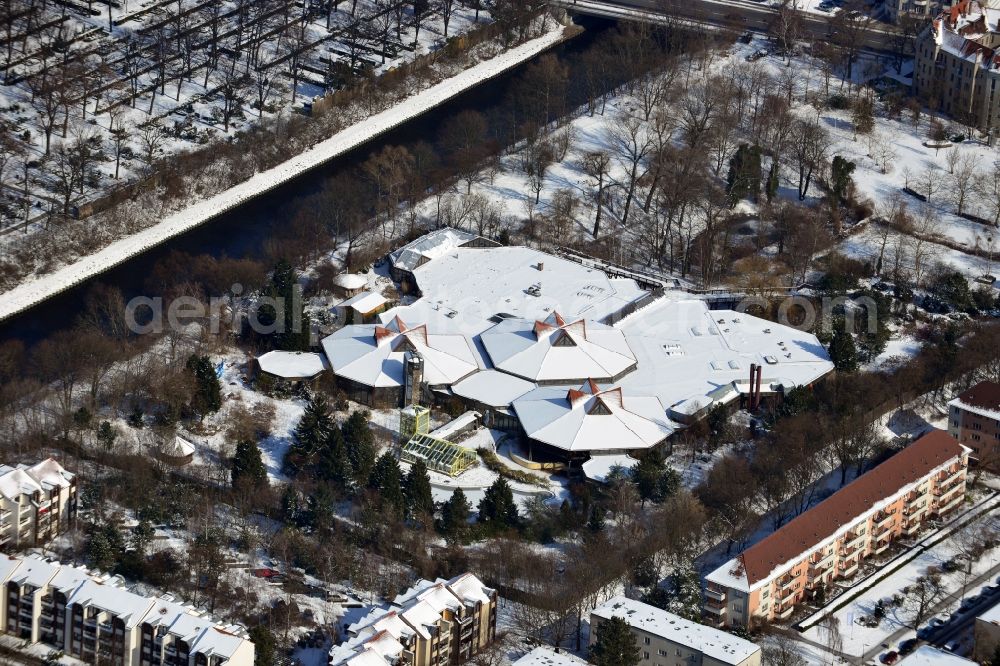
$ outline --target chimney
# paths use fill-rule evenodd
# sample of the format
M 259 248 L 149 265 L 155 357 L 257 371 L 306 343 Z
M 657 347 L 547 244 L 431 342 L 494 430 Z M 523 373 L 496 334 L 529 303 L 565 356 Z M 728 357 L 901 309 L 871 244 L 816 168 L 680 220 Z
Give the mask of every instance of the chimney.
M 758 409 L 759 405 L 761 393 L 762 370 L 762 366 L 757 366 L 756 388 L 754 409 Z
M 754 408 L 754 384 L 757 367 L 756 363 L 752 363 L 750 367 L 750 381 L 749 386 L 748 405 L 748 409 L 752 411 Z
M 420 405 L 421 390 L 423 379 L 424 365 L 424 361 L 420 353 L 416 351 L 407 351 L 404 356 L 404 405 Z
M 537 269 L 540 271 L 543 271 L 544 267 L 544 263 L 541 261 L 539 261 L 537 265 Z

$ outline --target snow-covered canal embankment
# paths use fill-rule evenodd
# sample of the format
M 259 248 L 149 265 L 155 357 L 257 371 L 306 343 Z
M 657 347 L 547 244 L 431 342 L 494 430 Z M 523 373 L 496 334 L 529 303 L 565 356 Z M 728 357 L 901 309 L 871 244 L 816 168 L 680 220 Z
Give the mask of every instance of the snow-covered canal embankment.
M 0 295 L 0 322 L 113 267 L 169 239 L 185 232 L 361 145 L 466 91 L 515 67 L 563 40 L 564 27 L 557 26 L 549 32 L 416 93 L 401 103 L 352 126 L 313 146 L 305 152 L 273 168 L 254 175 L 248 180 L 221 193 L 168 216 L 161 222 L 126 238 L 114 242 L 95 253 L 82 258 L 49 274 L 33 278 Z

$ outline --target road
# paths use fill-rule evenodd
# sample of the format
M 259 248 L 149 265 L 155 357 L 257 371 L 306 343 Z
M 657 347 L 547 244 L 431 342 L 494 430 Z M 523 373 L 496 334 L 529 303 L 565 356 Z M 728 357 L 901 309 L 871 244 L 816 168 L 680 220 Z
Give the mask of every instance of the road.
M 563 8 L 572 13 L 610 18 L 624 18 L 657 22 L 669 17 L 699 24 L 726 27 L 741 31 L 767 32 L 778 12 L 773 7 L 744 0 L 551 0 L 552 4 Z M 862 31 L 860 45 L 864 50 L 882 54 L 893 54 L 891 32 L 882 24 L 873 24 Z M 830 30 L 828 17 L 801 12 L 803 39 L 827 40 Z

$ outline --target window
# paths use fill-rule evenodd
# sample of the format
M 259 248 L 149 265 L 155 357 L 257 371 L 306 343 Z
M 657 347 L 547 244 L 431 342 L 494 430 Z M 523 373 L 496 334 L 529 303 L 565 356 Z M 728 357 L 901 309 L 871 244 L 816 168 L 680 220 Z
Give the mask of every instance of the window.
M 649 660 L 650 658 L 650 653 L 648 652 L 643 652 L 643 659 L 645 660 Z
M 680 649 L 676 649 L 675 652 L 678 657 L 682 656 L 681 650 Z
M 658 656 L 667 656 L 667 654 L 666 650 L 660 649 L 658 649 Z
M 644 637 L 643 640 L 645 645 L 650 645 L 650 641 L 651 642 L 649 637 Z

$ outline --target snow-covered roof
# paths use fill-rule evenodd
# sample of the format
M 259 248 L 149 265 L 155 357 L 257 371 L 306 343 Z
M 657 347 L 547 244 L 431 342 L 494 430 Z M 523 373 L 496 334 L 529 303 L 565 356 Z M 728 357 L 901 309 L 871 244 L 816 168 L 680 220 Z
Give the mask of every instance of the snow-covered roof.
M 342 289 L 351 290 L 362 289 L 366 287 L 368 282 L 367 277 L 361 274 L 344 273 L 337 275 L 334 279 L 334 284 Z
M 654 396 L 625 396 L 619 387 L 601 387 L 589 379 L 580 388 L 540 387 L 513 402 L 513 408 L 527 436 L 534 440 L 568 451 L 622 451 L 646 449 L 659 443 L 671 434 L 678 426 L 667 419 L 662 406 Z
M 546 646 L 540 646 L 535 648 L 520 658 L 513 662 L 513 666 L 585 666 L 588 662 L 566 651 L 562 651 L 556 652 L 553 648 Z
M 473 336 L 494 325 L 499 318 L 519 318 L 531 321 L 542 320 L 556 310 L 569 321 L 584 319 L 599 321 L 649 295 L 631 279 L 609 278 L 600 268 L 593 268 L 527 247 L 505 246 L 501 247 L 458 247 L 444 253 L 412 271 L 423 297 L 399 312 L 407 316 L 419 316 L 421 320 L 432 321 L 427 313 L 432 310 L 456 323 L 456 330 Z
M 370 291 L 364 291 L 356 295 L 341 302 L 338 307 L 355 309 L 358 313 L 367 314 L 386 304 L 388 301 L 382 294 Z
M 240 627 L 220 625 L 202 613 L 166 598 L 154 598 L 133 592 L 123 586 L 123 581 L 115 577 L 99 576 L 82 568 L 44 560 L 36 556 L 23 557 L 0 555 L 0 583 L 12 582 L 37 588 L 52 587 L 67 595 L 67 604 L 80 604 L 86 607 L 93 607 L 118 617 L 131 629 L 143 622 L 166 627 L 169 633 L 188 642 L 191 652 L 228 658 L 249 641 Z
M 412 271 L 427 261 L 434 259 L 476 238 L 475 234 L 447 227 L 430 232 L 389 254 L 390 260 L 394 267 L 403 270 Z
M 974 63 L 987 70 L 1000 70 L 1000 57 L 997 53 L 997 48 L 1000 44 L 1000 10 L 990 7 L 978 0 L 960 0 L 943 11 L 932 21 L 931 36 L 940 49 L 956 58 Z
M 687 620 L 679 616 L 649 605 L 621 596 L 617 596 L 592 611 L 592 615 L 604 619 L 615 617 L 622 618 L 632 627 L 649 633 L 690 649 L 698 651 L 716 661 L 727 664 L 739 664 L 761 650 L 756 644 L 723 631 Z
M 196 446 L 179 435 L 165 441 L 160 448 L 160 454 L 167 457 L 176 458 L 185 458 L 194 454 L 196 450 Z
M 420 580 L 395 598 L 391 607 L 387 609 L 374 609 L 362 619 L 348 627 L 347 632 L 350 637 L 347 641 L 330 649 L 330 666 L 350 665 L 355 666 L 384 666 L 396 662 L 396 658 L 403 648 L 402 644 L 415 634 L 429 639 L 432 634 L 431 627 L 437 624 L 446 610 L 455 611 L 463 606 L 489 602 L 493 591 L 471 574 L 462 574 L 450 580 L 438 579 L 434 581 Z
M 396 387 L 404 384 L 404 356 L 407 351 L 417 351 L 424 360 L 424 381 L 430 385 L 449 385 L 457 382 L 479 369 L 469 341 L 464 335 L 430 333 L 426 325 L 410 327 L 398 317 L 385 326 L 377 325 L 357 325 L 344 327 L 322 340 L 322 346 L 335 374 L 371 387 Z
M 147 612 L 153 605 L 153 599 L 133 593 L 110 582 L 99 582 L 88 578 L 67 597 L 67 604 L 78 604 L 88 607 L 93 607 L 114 615 L 123 621 L 127 628 L 133 628 L 138 625 Z
M 458 383 L 452 386 L 452 392 L 462 397 L 493 407 L 505 407 L 509 405 L 516 399 L 527 393 L 537 386 L 533 383 L 506 373 L 491 369 L 477 372 Z
M 542 320 L 506 319 L 482 334 L 483 344 L 493 364 L 497 369 L 533 382 L 546 383 L 569 383 L 590 377 L 609 382 L 634 368 L 637 361 L 622 332 L 610 326 L 587 320 L 568 321 L 556 311 Z
M 706 396 L 717 402 L 723 402 L 749 391 L 749 373 L 751 364 L 762 366 L 762 392 L 771 392 L 811 384 L 831 371 L 833 366 L 825 349 L 811 333 L 731 310 L 710 310 L 704 301 L 666 296 L 650 304 L 615 325 L 625 336 L 638 361 L 636 370 L 627 374 L 616 382 L 627 395 L 654 395 L 667 409 L 688 411 L 695 405 L 685 401 Z
M 627 454 L 598 454 L 590 457 L 582 466 L 582 470 L 587 479 L 603 483 L 614 468 L 618 467 L 623 468 L 627 470 L 632 468 L 638 461 Z
M 15 469 L 7 467 L 0 477 L 0 495 L 10 500 L 15 500 L 22 495 L 29 495 L 42 490 L 42 486 L 23 469 Z
M 914 652 L 898 662 L 898 666 L 972 666 L 978 662 L 967 659 L 955 654 L 927 645 L 923 645 L 918 648 Z
M 49 492 L 57 488 L 66 488 L 70 486 L 75 475 L 67 471 L 54 458 L 49 458 L 33 465 L 20 464 L 16 467 L 5 465 L 0 466 L 0 495 L 10 500 L 15 500 L 20 496 L 25 494 L 30 495 L 39 491 Z
M 990 623 L 1000 625 L 1000 602 L 998 602 L 978 616 L 977 619 L 987 623 Z
M 276 351 L 268 352 L 258 357 L 257 361 L 262 371 L 270 375 L 290 380 L 303 379 L 311 379 L 322 373 L 326 367 L 321 354 L 310 352 Z
M 56 488 L 68 488 L 71 484 L 74 475 L 63 468 L 57 461 L 52 458 L 48 458 L 38 463 L 24 468 L 26 472 L 46 490 L 50 490 Z

